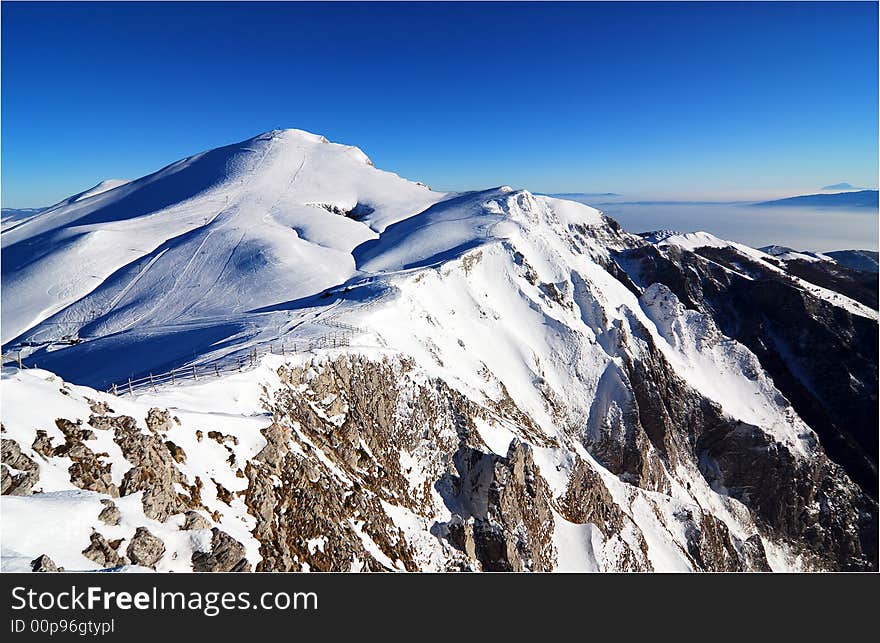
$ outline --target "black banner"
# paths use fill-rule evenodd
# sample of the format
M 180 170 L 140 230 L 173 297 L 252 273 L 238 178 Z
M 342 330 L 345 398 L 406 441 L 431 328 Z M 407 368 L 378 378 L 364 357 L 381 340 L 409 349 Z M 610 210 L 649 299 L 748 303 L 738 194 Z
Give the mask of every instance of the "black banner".
M 470 638 L 477 634 L 522 637 L 525 632 L 541 633 L 542 638 L 607 635 L 630 640 L 633 635 L 702 638 L 738 633 L 751 638 L 776 631 L 790 639 L 799 633 L 840 637 L 872 619 L 872 597 L 877 597 L 878 575 L 634 575 L 370 574 L 227 574 L 155 575 L 98 573 L 94 574 L 2 574 L 5 641 L 61 639 L 94 637 L 105 640 L 192 635 L 216 637 L 227 642 L 238 637 L 270 636 L 309 632 L 372 638 L 381 632 L 383 640 L 409 640 L 431 634 Z

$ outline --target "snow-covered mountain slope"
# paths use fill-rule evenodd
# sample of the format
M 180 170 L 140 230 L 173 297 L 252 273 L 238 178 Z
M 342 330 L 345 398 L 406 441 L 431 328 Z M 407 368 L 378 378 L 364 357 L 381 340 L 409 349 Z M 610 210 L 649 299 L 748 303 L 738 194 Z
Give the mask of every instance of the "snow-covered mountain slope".
M 15 339 L 43 342 L 75 334 L 103 336 L 136 327 L 186 323 L 194 319 L 243 312 L 278 302 L 279 292 L 288 297 L 307 297 L 354 275 L 353 248 L 374 237 L 388 225 L 422 210 L 444 196 L 375 168 L 359 149 L 328 143 L 324 138 L 294 130 L 283 130 L 185 159 L 146 177 L 102 191 L 99 187 L 73 197 L 3 234 L 3 344 Z
M 18 570 L 44 554 L 69 570 L 134 566 L 170 569 L 758 570 L 876 568 L 877 499 L 870 496 L 871 394 L 876 421 L 876 310 L 788 273 L 768 255 L 705 235 L 631 236 L 594 208 L 507 187 L 447 196 L 371 168 L 359 151 L 286 130 L 186 160 L 147 177 L 46 213 L 3 236 L 4 338 L 8 278 L 23 300 L 12 307 L 14 347 L 24 345 L 24 361 L 101 390 L 130 376 L 175 367 L 217 364 L 272 344 L 276 353 L 240 373 L 171 383 L 123 397 L 64 383 L 44 369 L 3 369 L 3 565 Z M 130 242 L 143 232 L 142 254 L 130 262 L 103 233 L 116 231 Z M 40 526 L 45 506 L 76 528 L 63 537 Z M 62 276 L 57 267 L 75 257 L 78 242 L 100 255 Z M 158 207 L 152 181 L 177 198 Z M 72 285 L 43 295 L 54 275 Z M 345 338 L 336 348 L 316 340 L 330 333 Z M 90 289 L 81 270 L 103 275 Z

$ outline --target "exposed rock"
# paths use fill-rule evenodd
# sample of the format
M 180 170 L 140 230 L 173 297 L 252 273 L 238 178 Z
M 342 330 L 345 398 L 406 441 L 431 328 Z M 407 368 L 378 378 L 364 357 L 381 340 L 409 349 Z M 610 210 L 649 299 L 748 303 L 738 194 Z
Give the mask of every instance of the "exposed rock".
M 630 518 L 614 500 L 598 473 L 578 457 L 570 475 L 566 493 L 557 500 L 557 508 L 561 515 L 570 522 L 577 524 L 594 524 L 611 545 L 617 549 L 613 567 L 608 571 L 651 571 L 653 568 L 647 556 L 647 545 L 641 533 Z M 633 533 L 633 543 L 621 539 L 621 534 Z
M 44 554 L 39 556 L 30 563 L 33 572 L 60 572 L 64 571 L 64 568 L 59 568 L 49 556 Z
M 757 547 L 753 540 L 747 555 L 741 556 L 735 545 L 725 524 L 710 514 L 700 511 L 697 518 L 689 508 L 677 513 L 676 518 L 684 523 L 687 551 L 694 563 L 695 569 L 716 572 L 765 570 L 768 564 L 763 554 L 763 546 Z M 761 544 L 758 538 L 757 545 Z
M 87 423 L 93 428 L 97 430 L 111 430 L 115 425 L 115 418 L 107 414 L 103 414 L 99 415 L 91 415 Z
M 104 506 L 104 508 L 99 514 L 98 518 L 104 523 L 111 526 L 119 524 L 121 517 L 120 511 L 114 503 L 107 499 L 102 499 L 101 502 Z
M 747 569 L 753 571 L 768 572 L 772 571 L 767 561 L 765 549 L 759 535 L 755 534 L 741 543 L 741 555 L 745 563 Z
M 246 572 L 251 571 L 251 566 L 245 557 L 246 550 L 242 544 L 224 532 L 215 527 L 212 529 L 211 548 L 210 552 L 194 552 L 192 556 L 193 571 L 200 572 Z
M 45 430 L 40 429 L 36 431 L 36 436 L 34 441 L 31 446 L 34 451 L 46 458 L 54 457 L 54 449 L 50 438 Z
M 103 568 L 113 568 L 126 564 L 126 560 L 117 553 L 118 543 L 115 548 L 98 531 L 93 531 L 90 537 L 91 541 L 90 545 L 82 552 L 85 557 L 101 566 Z
M 39 466 L 30 458 L 22 453 L 20 446 L 15 440 L 3 438 L 0 447 L 2 451 L 2 464 L 0 464 L 0 495 L 28 495 L 32 493 L 32 489 L 39 481 Z
M 207 437 L 215 441 L 219 444 L 224 445 L 228 442 L 238 446 L 238 438 L 232 435 L 226 435 L 218 431 L 211 430 L 207 433 Z
M 183 449 L 177 445 L 173 442 L 169 440 L 165 442 L 165 446 L 166 446 L 173 459 L 178 463 L 184 463 L 186 460 L 186 455 Z
M 165 545 L 159 538 L 150 533 L 146 527 L 138 527 L 128 546 L 126 553 L 132 564 L 155 568 L 156 563 L 161 559 L 165 552 Z
M 740 422 L 717 425 L 703 435 L 697 443 L 702 471 L 716 488 L 723 488 L 750 508 L 759 523 L 777 537 L 804 547 L 818 568 L 858 571 L 876 568 L 877 550 L 876 506 L 854 485 L 846 478 L 841 469 L 819 453 L 810 461 L 794 457 L 784 445 L 774 442 L 759 428 Z
M 187 486 L 185 477 L 176 466 L 174 458 L 166 445 L 156 433 L 164 426 L 171 421 L 166 412 L 160 412 L 156 409 L 151 409 L 151 419 L 148 423 L 153 427 L 153 433 L 145 434 L 138 429 L 134 419 L 126 416 L 114 417 L 114 440 L 121 447 L 124 457 L 134 466 L 125 473 L 120 488 L 120 494 L 124 496 L 143 490 L 142 500 L 145 516 L 164 522 L 170 515 L 184 511 L 193 504 L 192 498 L 180 495 L 175 488 L 175 483 Z
M 376 362 L 359 356 L 346 356 L 300 368 L 279 370 L 284 385 L 269 402 L 276 422 L 262 432 L 268 443 L 262 452 L 248 462 L 244 470 L 249 482 L 244 501 L 258 521 L 253 533 L 261 544 L 259 570 L 326 570 L 331 571 L 403 569 L 419 569 L 407 539 L 383 508 L 383 501 L 426 516 L 433 516 L 435 499 L 429 484 L 452 467 L 451 457 L 461 436 L 476 435 L 472 419 L 478 408 L 440 381 L 401 384 L 402 377 L 413 365 L 406 360 Z M 413 453 L 427 479 L 413 486 L 401 466 L 401 451 Z M 475 564 L 444 541 L 450 569 Z M 381 554 L 365 550 L 365 539 L 370 539 Z M 326 544 L 320 548 L 309 548 L 306 543 L 319 540 Z M 277 520 L 276 515 L 296 516 L 296 520 Z
M 185 512 L 185 519 L 184 523 L 181 527 L 181 530 L 196 530 L 207 529 L 211 527 L 210 523 L 198 512 L 191 510 Z
M 216 493 L 217 499 L 226 504 L 231 506 L 232 502 L 234 498 L 232 492 L 230 491 L 217 481 L 212 479 L 216 489 Z
M 828 456 L 843 467 L 849 476 L 876 502 L 878 438 L 878 353 L 877 322 L 850 313 L 806 292 L 789 277 L 730 248 L 701 247 L 694 252 L 683 251 L 675 246 L 660 249 L 647 245 L 620 253 L 620 260 L 634 267 L 633 272 L 642 284 L 659 282 L 666 285 L 686 307 L 711 315 L 720 331 L 748 347 L 801 418 L 817 433 Z M 820 285 L 839 287 L 839 282 L 846 271 L 838 270 L 833 283 L 821 281 Z M 818 282 L 813 274 L 822 268 L 816 265 L 805 277 Z M 877 280 L 873 278 L 871 300 L 876 302 Z
M 533 463 L 531 447 L 515 439 L 510 446 L 506 457 L 482 453 L 462 444 L 455 458 L 455 465 L 459 476 L 448 476 L 438 483 L 438 489 L 456 518 L 450 527 L 452 544 L 478 560 L 485 571 L 551 571 L 555 564 L 555 552 L 552 544 L 553 522 L 548 488 Z
M 113 413 L 113 409 L 110 408 L 107 402 L 103 401 L 99 402 L 86 398 L 89 405 L 91 411 L 94 415 L 99 416 L 105 415 Z
M 111 472 L 112 463 L 102 461 L 110 456 L 105 453 L 95 454 L 84 442 L 95 438 L 94 431 L 82 427 L 81 421 L 73 422 L 66 419 L 56 419 L 56 426 L 65 435 L 65 444 L 53 448 L 47 438 L 38 434 L 39 447 L 43 454 L 51 453 L 52 457 L 68 457 L 72 462 L 68 470 L 71 482 L 80 489 L 89 490 L 115 497 L 120 494 L 116 486 L 112 481 Z
M 145 420 L 147 428 L 151 433 L 158 434 L 163 434 L 168 432 L 172 427 L 172 418 L 167 410 L 163 411 L 157 408 L 150 408 Z

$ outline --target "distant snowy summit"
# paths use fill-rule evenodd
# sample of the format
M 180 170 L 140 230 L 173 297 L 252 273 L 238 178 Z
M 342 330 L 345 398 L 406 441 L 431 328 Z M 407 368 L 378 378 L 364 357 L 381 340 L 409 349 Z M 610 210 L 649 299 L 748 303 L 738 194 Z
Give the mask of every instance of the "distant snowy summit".
M 832 191 L 863 190 L 867 188 L 862 187 L 856 187 L 846 182 L 841 182 L 833 185 L 825 186 L 821 188 L 824 191 Z

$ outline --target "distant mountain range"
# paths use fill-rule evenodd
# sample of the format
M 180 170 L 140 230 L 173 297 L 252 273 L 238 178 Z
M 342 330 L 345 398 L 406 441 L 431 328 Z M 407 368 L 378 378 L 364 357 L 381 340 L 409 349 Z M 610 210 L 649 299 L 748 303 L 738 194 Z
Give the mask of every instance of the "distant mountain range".
M 589 197 L 619 197 L 623 195 L 611 192 L 589 193 L 576 192 L 578 193 L 555 193 L 546 195 L 552 197 L 576 200 L 580 198 Z
M 865 250 L 843 250 L 823 253 L 832 258 L 838 263 L 849 268 L 866 272 L 878 273 L 878 252 Z
M 0 223 L 5 227 L 22 221 L 30 218 L 45 210 L 47 208 L 2 208 L 2 212 L 0 212 Z
M 878 273 L 878 252 L 867 250 L 842 250 L 820 253 L 809 251 L 797 251 L 785 246 L 771 245 L 759 248 L 760 251 L 783 261 L 832 262 L 849 269 L 863 272 Z
M 785 207 L 792 206 L 856 207 L 878 208 L 878 190 L 861 190 L 853 192 L 842 192 L 830 194 L 815 194 L 798 196 L 776 200 L 767 201 L 751 204 L 755 206 Z

